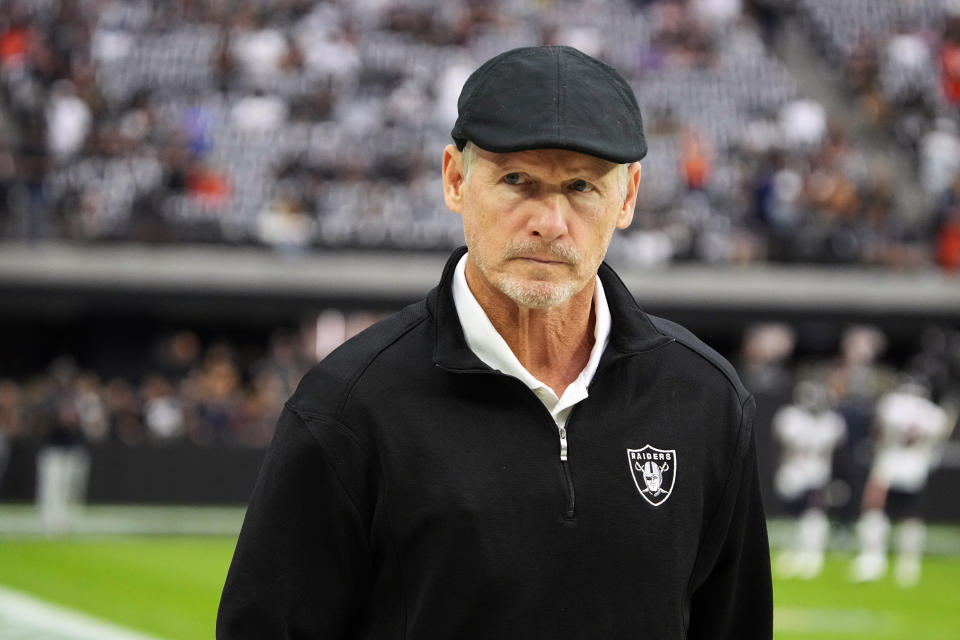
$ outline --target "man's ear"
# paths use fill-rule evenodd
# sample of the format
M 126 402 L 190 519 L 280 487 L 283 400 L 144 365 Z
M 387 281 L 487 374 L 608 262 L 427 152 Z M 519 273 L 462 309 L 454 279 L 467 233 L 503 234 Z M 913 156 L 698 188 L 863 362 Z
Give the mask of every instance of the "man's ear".
M 622 229 L 629 227 L 633 219 L 636 202 L 638 195 L 638 189 L 641 177 L 641 166 L 639 162 L 634 162 L 628 167 L 627 190 L 626 196 L 619 212 L 617 222 L 617 228 Z
M 454 144 L 449 144 L 444 148 L 442 163 L 442 178 L 445 204 L 449 210 L 459 214 L 462 210 L 463 197 L 466 179 L 463 168 L 463 155 Z

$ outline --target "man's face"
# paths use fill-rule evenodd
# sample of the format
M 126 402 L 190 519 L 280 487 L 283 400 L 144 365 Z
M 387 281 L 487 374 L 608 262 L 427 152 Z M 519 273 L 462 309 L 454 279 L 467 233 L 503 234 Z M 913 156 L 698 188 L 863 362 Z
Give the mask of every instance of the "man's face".
M 468 176 L 464 176 L 461 155 L 452 144 L 445 149 L 443 175 L 446 205 L 462 217 L 470 259 L 484 282 L 520 305 L 539 308 L 560 304 L 584 288 L 594 278 L 616 228 L 626 228 L 632 219 L 640 172 L 639 163 L 631 164 L 624 186 L 619 165 L 591 156 L 567 150 L 547 149 L 500 154 L 478 149 Z

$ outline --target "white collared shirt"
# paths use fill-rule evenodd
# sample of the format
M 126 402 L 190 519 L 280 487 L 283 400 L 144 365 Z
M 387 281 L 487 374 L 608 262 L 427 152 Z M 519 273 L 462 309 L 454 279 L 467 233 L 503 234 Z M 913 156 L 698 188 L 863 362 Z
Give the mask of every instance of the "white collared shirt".
M 588 362 L 577 378 L 566 387 L 562 396 L 558 398 L 550 387 L 533 376 L 520 362 L 501 335 L 496 330 L 470 289 L 465 277 L 466 253 L 456 267 L 453 280 L 453 293 L 455 305 L 467 344 L 478 358 L 492 368 L 520 380 L 534 393 L 547 409 L 559 428 L 564 428 L 573 406 L 588 397 L 588 387 L 597 369 L 600 359 L 609 339 L 611 324 L 610 313 L 600 279 L 596 278 L 594 299 L 595 327 L 594 333 L 595 341 Z

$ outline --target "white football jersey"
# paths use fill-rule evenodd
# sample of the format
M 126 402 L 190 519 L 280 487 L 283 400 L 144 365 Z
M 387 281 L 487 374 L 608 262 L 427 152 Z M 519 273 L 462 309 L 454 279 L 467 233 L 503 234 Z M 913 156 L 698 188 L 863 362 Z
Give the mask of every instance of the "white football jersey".
M 845 422 L 839 414 L 829 410 L 817 413 L 793 405 L 780 408 L 773 420 L 774 434 L 781 444 L 781 462 L 775 478 L 776 490 L 786 499 L 797 499 L 806 491 L 823 488 L 830 481 L 833 451 L 845 436 Z
M 937 446 L 948 433 L 947 416 L 943 409 L 924 397 L 895 390 L 882 397 L 877 407 L 878 435 L 878 448 L 872 471 L 874 478 L 884 485 L 906 492 L 917 492 L 925 486 L 930 471 L 936 460 Z

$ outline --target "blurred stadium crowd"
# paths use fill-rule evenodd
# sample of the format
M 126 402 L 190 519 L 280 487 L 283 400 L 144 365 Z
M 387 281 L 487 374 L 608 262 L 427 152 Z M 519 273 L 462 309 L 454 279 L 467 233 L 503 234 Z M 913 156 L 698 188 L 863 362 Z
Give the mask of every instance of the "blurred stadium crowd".
M 68 355 L 55 359 L 46 370 L 23 381 L 0 377 L 0 439 L 90 443 L 111 440 L 134 446 L 186 440 L 202 445 L 265 446 L 271 437 L 279 409 L 312 364 L 379 317 L 373 313 L 326 310 L 313 322 L 275 332 L 261 348 L 217 339 L 204 342 L 195 332 L 185 330 L 158 335 L 150 352 L 125 354 L 126 359 L 141 362 L 142 374 L 135 377 L 106 373 L 81 366 Z M 739 353 L 726 354 L 737 363 L 746 385 L 760 399 L 761 415 L 769 418 L 778 407 L 793 402 L 794 386 L 812 383 L 822 388 L 826 404 L 844 416 L 851 446 L 870 436 L 874 406 L 880 397 L 900 384 L 903 374 L 923 383 L 934 401 L 952 407 L 960 407 L 960 331 L 933 326 L 923 333 L 910 353 L 886 354 L 887 337 L 873 326 L 852 326 L 825 351 L 822 344 L 813 352 L 810 336 L 799 338 L 795 329 L 781 323 L 755 325 L 745 332 Z M 757 427 L 768 431 L 769 423 Z
M 376 319 L 375 314 L 329 311 L 320 315 L 318 322 L 302 329 L 285 329 L 274 332 L 264 347 L 249 346 L 218 338 L 205 343 L 195 331 L 183 330 L 157 336 L 151 349 L 124 355 L 127 359 L 137 362 L 142 374 L 135 377 L 81 366 L 71 355 L 62 355 L 51 362 L 45 371 L 21 381 L 13 378 L 0 378 L 0 441 L 24 440 L 68 446 L 114 440 L 132 446 L 187 440 L 200 445 L 265 446 L 272 434 L 278 412 L 309 367 L 329 351 Z
M 441 208 L 438 152 L 448 141 L 459 86 L 476 63 L 506 48 L 535 43 L 569 43 L 614 65 L 633 83 L 645 114 L 651 151 L 644 165 L 643 192 L 634 225 L 611 249 L 611 259 L 634 265 L 694 260 L 712 263 L 811 262 L 903 267 L 960 264 L 960 6 L 952 0 L 631 0 L 572 2 L 565 0 L 430 1 L 198 0 L 4 0 L 0 26 L 0 238 L 19 240 L 247 243 L 294 251 L 333 247 L 367 247 L 403 250 L 448 248 L 463 242 L 458 220 Z M 794 77 L 777 55 L 785 14 L 819 44 L 824 61 L 844 71 L 849 102 L 880 131 L 893 129 L 895 153 L 907 155 L 912 176 L 864 151 L 859 137 L 828 117 L 822 105 L 799 93 Z M 897 199 L 905 180 L 920 186 L 916 202 Z

